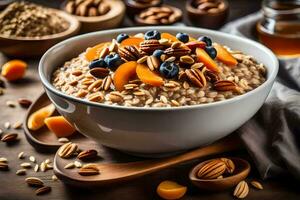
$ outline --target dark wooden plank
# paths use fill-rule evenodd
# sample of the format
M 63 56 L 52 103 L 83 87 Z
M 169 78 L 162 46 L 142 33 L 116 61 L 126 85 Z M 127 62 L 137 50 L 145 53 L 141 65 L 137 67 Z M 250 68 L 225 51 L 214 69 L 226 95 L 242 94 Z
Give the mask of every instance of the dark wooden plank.
M 55 199 L 82 199 L 86 200 L 93 199 L 108 199 L 112 200 L 117 199 L 128 200 L 137 199 L 142 200 L 159 199 L 155 192 L 156 188 L 160 181 L 167 179 L 171 179 L 188 186 L 188 190 L 187 195 L 182 199 L 190 200 L 213 199 L 232 200 L 231 191 L 218 193 L 214 193 L 202 191 L 192 186 L 188 179 L 188 171 L 197 163 L 195 162 L 170 168 L 126 183 L 98 188 L 76 188 L 63 184 L 59 181 L 55 182 L 51 181 L 52 171 L 34 173 L 33 170 L 28 170 L 27 176 L 36 176 L 42 178 L 46 184 L 52 186 L 52 192 L 48 195 L 37 198 L 34 194 L 34 190 L 24 183 L 24 177 L 15 175 L 16 170 L 19 169 L 19 164 L 24 161 L 17 159 L 18 152 L 25 151 L 27 160 L 29 155 L 34 155 L 37 159 L 39 163 L 47 158 L 53 159 L 53 154 L 37 153 L 34 148 L 30 146 L 26 140 L 22 130 L 18 130 L 20 137 L 20 141 L 14 145 L 10 146 L 0 143 L 0 157 L 3 156 L 9 158 L 10 172 L 0 172 L 0 200 L 19 200 L 46 199 L 50 200 Z M 39 96 L 42 91 L 42 86 L 39 81 L 37 70 L 38 59 L 34 60 L 27 60 L 29 63 L 29 68 L 25 79 L 20 82 L 12 84 L 7 84 L 6 94 L 0 97 L 0 127 L 3 128 L 4 122 L 8 121 L 12 123 L 18 120 L 22 120 L 25 114 L 25 110 L 19 107 L 15 108 L 9 108 L 4 104 L 8 100 L 16 100 L 20 97 L 26 97 L 32 100 Z M 266 200 L 283 199 L 298 199 L 300 194 L 296 182 L 289 177 L 288 179 L 272 180 L 263 182 L 265 189 L 261 191 L 251 189 L 248 199 L 262 199 Z M 248 0 L 230 0 L 231 10 L 230 20 L 235 19 L 257 10 L 260 6 L 260 1 L 256 0 L 246 1 Z M 35 2 L 46 4 L 50 6 L 57 7 L 61 1 L 41 1 L 35 0 Z M 182 0 L 172 1 L 166 1 L 178 7 L 182 7 Z M 8 59 L 0 55 L 0 66 Z M 252 177 L 258 177 L 255 172 L 252 172 Z M 114 153 L 119 156 L 124 154 Z

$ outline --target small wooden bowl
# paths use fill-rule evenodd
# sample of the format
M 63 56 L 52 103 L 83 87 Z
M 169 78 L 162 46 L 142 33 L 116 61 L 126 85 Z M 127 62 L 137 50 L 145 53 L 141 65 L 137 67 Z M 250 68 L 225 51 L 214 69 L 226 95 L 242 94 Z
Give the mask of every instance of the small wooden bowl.
M 228 0 L 219 0 L 217 1 L 224 2 L 224 8 L 222 9 L 217 13 L 210 13 L 200 10 L 196 8 L 192 5 L 193 1 L 194 0 L 188 0 L 186 3 L 186 8 L 188 15 L 189 19 L 193 25 L 201 27 L 216 29 L 222 27 L 220 26 L 224 25 L 226 21 L 229 14 L 229 5 L 227 1 Z
M 126 13 L 129 17 L 133 19 L 135 15 L 141 12 L 141 11 L 150 7 L 154 7 L 159 6 L 162 4 L 162 0 L 156 0 L 152 1 L 148 4 L 142 3 L 138 3 L 132 0 L 125 0 L 126 8 Z
M 89 17 L 73 15 L 77 20 L 81 22 L 81 27 L 80 32 L 82 33 L 98 31 L 106 29 L 110 29 L 118 27 L 122 22 L 124 18 L 125 12 L 125 4 L 120 0 L 111 0 L 107 1 L 111 7 L 110 11 L 104 15 L 102 16 Z M 66 1 L 62 3 L 61 7 L 64 11 L 65 4 L 66 6 L 67 1 Z
M 0 35 L 0 51 L 8 56 L 17 57 L 30 57 L 43 55 L 48 49 L 57 43 L 78 33 L 80 28 L 80 24 L 78 20 L 74 17 L 62 11 L 54 9 L 50 9 L 55 12 L 61 17 L 68 21 L 70 25 L 68 29 L 60 33 L 44 36 L 38 38 L 32 37 L 17 37 L 13 36 L 9 37 Z
M 175 14 L 176 12 L 179 17 L 180 18 L 176 21 L 171 23 L 165 24 L 150 23 L 145 20 L 140 18 L 139 15 L 140 14 L 136 14 L 134 19 L 135 19 L 136 24 L 139 25 L 143 26 L 144 25 L 149 25 L 153 26 L 158 25 L 169 25 L 174 24 L 181 21 L 182 19 L 182 14 L 183 16 L 181 9 L 168 5 L 163 5 L 161 6 L 172 8 L 170 9 L 174 10 Z
M 250 164 L 246 160 L 238 158 L 229 158 L 234 162 L 235 166 L 235 173 L 230 176 L 218 179 L 200 179 L 197 177 L 197 173 L 202 166 L 207 163 L 211 161 L 212 160 L 209 160 L 202 162 L 196 166 L 191 170 L 189 174 L 189 178 L 195 186 L 196 186 L 202 189 L 213 191 L 222 191 L 231 188 L 235 186 L 241 181 L 245 179 L 248 175 L 251 169 Z

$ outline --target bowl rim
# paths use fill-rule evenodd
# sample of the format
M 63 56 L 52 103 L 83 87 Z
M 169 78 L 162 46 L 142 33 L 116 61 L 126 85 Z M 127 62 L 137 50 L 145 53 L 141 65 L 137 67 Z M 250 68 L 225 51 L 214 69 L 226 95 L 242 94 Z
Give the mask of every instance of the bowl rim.
M 143 111 L 151 112 L 152 111 L 168 111 L 185 110 L 214 107 L 220 106 L 228 104 L 245 99 L 257 92 L 261 91 L 269 85 L 273 83 L 275 79 L 278 72 L 279 66 L 278 60 L 271 50 L 259 43 L 246 38 L 208 29 L 190 27 L 184 26 L 180 27 L 164 26 L 146 26 L 142 27 L 137 27 L 114 29 L 108 30 L 89 33 L 73 37 L 63 41 L 55 45 L 49 49 L 47 51 L 40 60 L 38 68 L 38 72 L 43 85 L 45 89 L 61 97 L 69 100 L 75 102 L 84 104 L 88 106 L 92 106 L 102 108 L 120 110 Z M 251 45 L 261 49 L 267 54 L 274 64 L 272 72 L 263 84 L 252 90 L 244 94 L 236 96 L 230 99 L 204 104 L 191 105 L 187 106 L 171 107 L 130 107 L 118 105 L 109 105 L 102 103 L 91 102 L 89 101 L 68 95 L 56 89 L 47 79 L 44 73 L 43 69 L 44 63 L 51 52 L 64 45 L 74 40 L 79 40 L 84 38 L 101 34 L 102 35 L 107 35 L 114 34 L 120 32 L 144 32 L 150 29 L 155 29 L 159 31 L 168 29 L 177 32 L 181 30 L 187 32 L 194 31 L 200 33 L 204 31 L 208 34 L 216 34 L 224 38 L 233 38 L 239 42 L 243 42 Z M 272 66 L 267 66 L 268 69 Z
M 63 11 L 57 9 L 51 8 L 45 8 L 47 9 L 57 13 L 58 15 L 64 19 L 69 23 L 69 27 L 65 30 L 62 32 L 57 33 L 55 34 L 47 35 L 39 37 L 30 37 L 12 36 L 8 36 L 10 37 L 5 36 L 2 34 L 0 34 L 0 39 L 2 39 L 14 41 L 42 41 L 56 39 L 68 36 L 69 35 L 76 33 L 78 31 L 79 31 L 81 25 L 77 18 Z

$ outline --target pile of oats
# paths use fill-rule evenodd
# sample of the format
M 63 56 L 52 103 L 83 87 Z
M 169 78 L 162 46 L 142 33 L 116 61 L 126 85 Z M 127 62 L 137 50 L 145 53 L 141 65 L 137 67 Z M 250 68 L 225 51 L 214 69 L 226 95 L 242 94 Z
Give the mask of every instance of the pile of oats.
M 152 86 L 144 83 L 139 79 L 131 80 L 125 85 L 123 91 L 117 91 L 114 86 L 114 71 L 103 68 L 97 68 L 97 73 L 103 75 L 102 77 L 95 76 L 95 69 L 89 69 L 90 62 L 85 58 L 85 52 L 67 62 L 53 73 L 52 80 L 52 84 L 59 90 L 66 94 L 89 101 L 110 105 L 119 105 L 129 107 L 171 107 L 186 106 L 210 103 L 229 99 L 241 95 L 254 89 L 266 81 L 266 69 L 263 64 L 257 62 L 252 56 L 246 55 L 239 51 L 234 51 L 224 46 L 239 63 L 234 67 L 230 67 L 217 60 L 214 60 L 219 67 L 221 72 L 217 74 L 207 69 L 203 63 L 196 60 L 195 55 L 185 52 L 186 49 L 175 49 L 177 44 L 172 43 L 170 47 L 165 49 L 160 61 L 171 60 L 180 66 L 178 76 L 172 79 L 163 78 L 164 84 L 159 87 Z M 150 70 L 157 70 L 156 62 L 152 60 L 153 56 L 137 55 L 134 49 L 130 52 L 123 55 L 129 48 L 119 46 L 107 49 L 114 49 L 119 48 L 119 54 L 123 60 L 131 59 L 135 59 L 137 63 L 142 62 L 146 63 Z M 160 40 L 155 47 L 160 47 L 162 43 Z M 141 43 L 139 48 L 147 48 L 143 44 Z M 173 54 L 177 55 L 181 54 L 175 58 Z M 189 68 L 184 67 L 189 64 Z M 153 43 L 151 47 L 154 47 Z
M 41 6 L 32 3 L 24 2 L 16 2 L 9 5 L 5 10 L 1 12 L 0 17 L 0 34 L 6 37 L 16 36 L 21 37 L 40 37 L 59 33 L 64 31 L 68 29 L 70 25 L 66 20 L 59 16 L 51 10 Z

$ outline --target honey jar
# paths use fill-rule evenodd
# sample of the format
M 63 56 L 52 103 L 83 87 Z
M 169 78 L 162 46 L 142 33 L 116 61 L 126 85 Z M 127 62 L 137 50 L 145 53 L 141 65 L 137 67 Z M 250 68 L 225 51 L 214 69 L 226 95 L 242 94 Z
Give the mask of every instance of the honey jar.
M 265 45 L 269 48 L 280 58 L 291 58 L 300 57 L 300 0 L 264 0 L 262 4 L 263 18 L 259 21 L 257 23 L 256 27 L 259 40 Z

